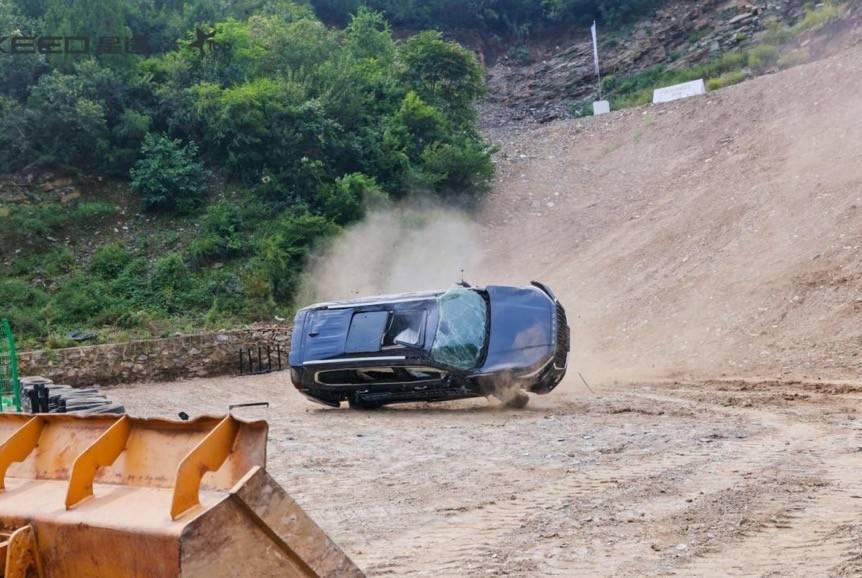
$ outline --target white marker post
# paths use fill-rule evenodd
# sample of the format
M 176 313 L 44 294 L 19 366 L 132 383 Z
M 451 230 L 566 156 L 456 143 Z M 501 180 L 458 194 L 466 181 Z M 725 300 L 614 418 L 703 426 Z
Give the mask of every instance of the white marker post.
M 594 53 L 594 66 L 597 79 L 599 100 L 593 102 L 593 114 L 596 116 L 610 112 L 610 106 L 608 100 L 602 100 L 602 93 L 601 78 L 599 62 L 597 35 L 597 28 L 595 19 L 590 29 L 592 38 Z

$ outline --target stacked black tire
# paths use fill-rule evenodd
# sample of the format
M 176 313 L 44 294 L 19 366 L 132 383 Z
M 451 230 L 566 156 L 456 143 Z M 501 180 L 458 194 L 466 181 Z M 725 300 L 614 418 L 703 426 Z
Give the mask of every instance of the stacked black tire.
M 23 410 L 28 413 L 69 413 L 90 415 L 95 414 L 122 414 L 126 412 L 124 406 L 112 402 L 95 387 L 74 388 L 68 385 L 54 384 L 51 380 L 40 377 L 21 378 L 22 398 Z

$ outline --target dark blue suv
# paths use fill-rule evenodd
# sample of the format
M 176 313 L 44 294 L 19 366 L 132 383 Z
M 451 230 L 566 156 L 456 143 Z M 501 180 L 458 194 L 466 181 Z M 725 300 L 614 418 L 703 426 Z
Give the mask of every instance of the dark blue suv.
M 569 346 L 569 329 L 564 310 L 550 289 L 535 281 L 529 287 L 491 286 L 480 288 L 463 284 L 446 291 L 408 293 L 317 304 L 300 310 L 295 316 L 290 355 L 291 379 L 296 388 L 310 400 L 336 408 L 345 400 L 353 407 L 369 409 L 396 402 L 437 401 L 494 395 L 510 406 L 523 407 L 529 399 L 524 391 L 542 394 L 552 391 L 565 376 Z

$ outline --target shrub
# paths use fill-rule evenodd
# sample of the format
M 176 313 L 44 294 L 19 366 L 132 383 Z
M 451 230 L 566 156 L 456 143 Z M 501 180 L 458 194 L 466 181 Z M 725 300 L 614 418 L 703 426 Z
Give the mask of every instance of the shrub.
M 747 78 L 747 74 L 743 71 L 732 71 L 715 78 L 710 78 L 707 82 L 707 88 L 711 91 L 742 82 Z
M 388 202 L 388 197 L 373 178 L 359 173 L 353 173 L 336 180 L 334 184 L 323 191 L 323 212 L 330 219 L 341 226 L 362 218 L 367 208 L 384 205 Z
M 585 117 L 593 115 L 592 102 L 591 98 L 585 100 L 569 102 L 568 108 L 569 112 L 573 117 L 578 118 Z
M 32 309 L 40 307 L 46 303 L 48 298 L 44 291 L 33 287 L 29 284 L 19 279 L 8 279 L 4 280 L 0 280 L 0 304 L 4 307 L 16 308 L 16 307 Z
M 806 63 L 810 60 L 810 53 L 804 49 L 799 49 L 781 55 L 778 60 L 777 65 L 783 69 Z
M 110 315 L 106 318 L 102 315 L 113 310 L 116 303 L 112 298 L 107 286 L 103 282 L 93 278 L 78 276 L 66 282 L 53 296 L 47 307 L 47 313 L 53 324 L 69 327 L 80 325 L 91 327 L 100 325 L 104 321 L 110 321 Z
M 423 164 L 419 174 L 421 182 L 430 185 L 447 194 L 458 194 L 482 192 L 488 188 L 494 171 L 490 156 L 491 150 L 483 143 L 474 139 L 466 138 L 460 142 L 452 144 L 445 143 L 432 145 L 426 148 L 422 155 Z
M 184 299 L 193 287 L 193 283 L 190 272 L 181 255 L 177 253 L 171 253 L 155 261 L 149 282 L 152 303 L 170 313 L 176 313 L 183 310 Z
M 204 200 L 206 173 L 202 164 L 196 160 L 197 148 L 193 142 L 185 145 L 178 139 L 173 140 L 163 135 L 148 134 L 145 138 L 141 151 L 142 157 L 130 171 L 132 189 L 141 197 L 146 208 L 161 209 L 177 212 L 188 212 L 199 206 Z
M 805 31 L 819 28 L 830 22 L 841 18 L 847 10 L 847 6 L 832 1 L 828 1 L 815 7 L 807 6 L 805 9 L 804 17 L 795 25 L 789 30 L 792 35 L 797 35 Z
M 762 72 L 776 64 L 779 58 L 779 51 L 777 47 L 769 44 L 762 44 L 752 48 L 748 53 L 748 65 L 753 71 Z
M 338 232 L 340 228 L 323 217 L 306 214 L 286 216 L 278 220 L 267 234 L 258 241 L 256 249 L 256 257 L 252 266 L 259 270 L 254 276 L 267 281 L 269 296 L 274 302 L 286 304 L 291 300 L 297 287 L 301 271 L 312 248 L 317 242 Z
M 103 279 L 109 280 L 115 278 L 123 271 L 130 261 L 130 255 L 123 246 L 118 243 L 109 243 L 97 249 L 90 261 L 89 268 L 91 272 Z
M 363 216 L 366 209 L 411 192 L 474 198 L 486 187 L 492 170 L 490 151 L 478 133 L 474 103 L 484 90 L 484 72 L 473 53 L 433 31 L 397 40 L 386 20 L 483 26 L 524 34 L 544 10 L 536 0 L 496 0 L 477 4 L 455 0 L 331 0 L 334 7 L 346 8 L 344 31 L 328 27 L 315 18 L 308 6 L 285 0 L 206 2 L 200 0 L 141 11 L 110 0 L 91 11 L 103 20 L 87 23 L 79 5 L 53 0 L 40 9 L 40 0 L 0 0 L 0 22 L 8 28 L 44 32 L 46 24 L 83 25 L 98 38 L 102 26 L 125 26 L 152 41 L 157 51 L 151 57 L 16 58 L 20 73 L 0 61 L 0 172 L 34 164 L 63 164 L 61 172 L 106 176 L 126 175 L 145 209 L 173 213 L 190 212 L 205 203 L 206 164 L 217 167 L 224 182 L 243 191 L 211 206 L 192 230 L 171 214 L 155 217 L 159 231 L 128 244 L 111 243 L 97 249 L 84 263 L 49 243 L 49 237 L 75 237 L 75 246 L 82 246 L 88 229 L 106 225 L 119 207 L 99 200 L 0 207 L 0 266 L 3 274 L 35 285 L 48 276 L 57 278 L 43 304 L 14 308 L 23 326 L 43 340 L 73 327 L 108 324 L 158 335 L 175 328 L 271 314 L 289 306 L 305 261 L 314 244 Z M 215 33 L 211 46 L 200 52 L 174 39 L 194 40 L 194 25 L 209 21 Z
M 189 254 L 195 262 L 200 263 L 215 259 L 223 259 L 239 254 L 244 246 L 242 233 L 243 223 L 243 217 L 239 206 L 235 203 L 223 201 L 209 206 L 201 227 L 200 235 L 193 240 L 189 247 Z

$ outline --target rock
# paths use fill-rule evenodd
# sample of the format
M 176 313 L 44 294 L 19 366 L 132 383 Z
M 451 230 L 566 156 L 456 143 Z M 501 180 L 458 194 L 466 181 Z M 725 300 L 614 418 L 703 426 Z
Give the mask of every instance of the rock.
M 82 193 L 77 189 L 73 189 L 68 192 L 64 193 L 60 198 L 60 203 L 63 205 L 67 205 L 80 198 Z
M 49 192 L 58 189 L 71 186 L 73 182 L 72 178 L 68 177 L 63 177 L 45 182 L 42 186 L 42 192 Z
M 743 13 L 745 14 L 740 14 L 732 18 L 728 22 L 728 24 L 733 25 L 739 23 L 744 22 L 752 18 L 757 14 L 753 13 Z

